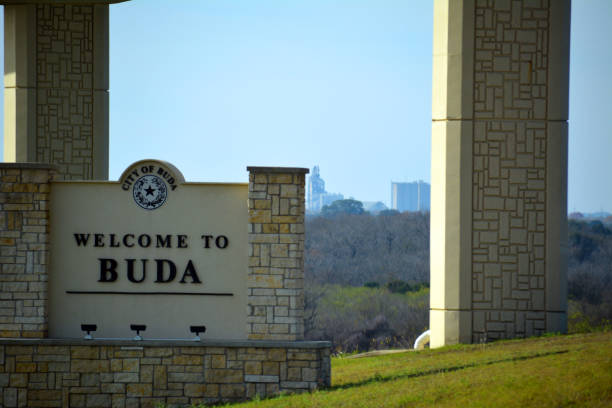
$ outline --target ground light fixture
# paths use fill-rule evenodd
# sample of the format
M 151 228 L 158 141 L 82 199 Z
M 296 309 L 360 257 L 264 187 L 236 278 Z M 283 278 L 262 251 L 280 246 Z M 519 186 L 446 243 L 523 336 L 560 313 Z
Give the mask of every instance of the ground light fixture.
M 130 324 L 130 326 L 131 330 L 136 331 L 136 335 L 134 338 L 134 340 L 143 340 L 143 339 L 140 335 L 140 331 L 145 331 L 146 329 L 146 325 L 132 324 Z
M 200 341 L 201 339 L 199 335 L 199 333 L 203 333 L 206 331 L 206 327 L 203 325 L 194 325 L 190 326 L 190 331 L 191 333 L 195 333 L 195 337 L 192 339 L 195 341 Z
M 94 332 L 97 330 L 97 325 L 93 324 L 81 324 L 81 330 L 85 332 L 84 339 L 87 340 L 92 340 L 93 338 L 93 336 L 89 333 Z

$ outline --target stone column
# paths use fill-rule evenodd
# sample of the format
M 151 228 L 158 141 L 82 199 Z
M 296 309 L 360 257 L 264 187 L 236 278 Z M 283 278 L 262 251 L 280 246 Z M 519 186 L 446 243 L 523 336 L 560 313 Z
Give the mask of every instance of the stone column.
M 249 175 L 249 253 L 247 323 L 247 335 L 249 339 L 286 340 L 302 340 L 304 332 L 304 247 L 305 187 L 305 176 L 310 170 L 302 168 L 248 167 Z
M 55 173 L 53 166 L 42 164 L 0 163 L 0 338 L 13 337 L 47 338 L 48 320 L 47 304 L 48 298 L 47 293 L 49 242 L 48 238 L 49 228 L 49 201 L 50 183 Z
M 434 12 L 431 249 L 431 302 L 430 323 L 432 348 L 448 344 L 527 336 L 566 330 L 567 176 L 567 143 L 570 0 L 435 0 Z
M 108 179 L 108 99 L 109 75 L 108 4 L 118 1 L 94 0 L 86 2 L 70 1 L 42 1 L 0 0 L 4 6 L 5 86 L 4 157 L 5 162 L 39 162 L 56 164 L 61 175 L 66 179 Z

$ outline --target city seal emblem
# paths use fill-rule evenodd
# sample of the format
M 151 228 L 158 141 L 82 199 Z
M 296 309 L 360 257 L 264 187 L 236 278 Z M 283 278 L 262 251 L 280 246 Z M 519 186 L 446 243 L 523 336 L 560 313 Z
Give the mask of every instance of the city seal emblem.
M 184 177 L 178 169 L 170 163 L 158 160 L 150 159 L 146 159 L 134 163 L 127 168 L 122 174 L 119 180 L 119 184 L 122 190 L 131 194 L 126 194 L 126 198 L 133 199 L 138 208 L 149 210 L 155 210 L 172 201 L 169 195 L 185 182 Z
M 168 193 L 166 185 L 162 178 L 152 174 L 148 174 L 143 176 L 136 180 L 133 186 L 133 196 L 137 205 L 146 210 L 153 210 L 159 208 L 165 203 Z

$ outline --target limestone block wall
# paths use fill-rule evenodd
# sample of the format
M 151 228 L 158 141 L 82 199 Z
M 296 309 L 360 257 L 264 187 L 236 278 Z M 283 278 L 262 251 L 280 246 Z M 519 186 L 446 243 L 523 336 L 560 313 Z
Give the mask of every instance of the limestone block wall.
M 329 342 L 290 343 L 240 342 L 207 343 L 185 341 L 181 342 L 127 341 L 114 342 L 74 340 L 18 341 L 0 340 L 0 404 L 4 407 L 154 407 L 161 402 L 173 406 L 243 400 L 258 395 L 263 397 L 285 392 L 299 392 L 330 385 Z
M 305 175 L 309 169 L 295 168 L 249 167 L 249 252 L 247 334 L 250 339 L 303 340 L 304 326 L 304 285 L 303 280 L 304 262 Z
M 48 2 L 37 4 L 18 4 L 5 0 L 5 70 L 5 162 L 39 162 L 56 164 L 59 172 L 66 179 L 108 179 L 108 4 L 61 4 Z
M 432 302 L 431 321 L 433 345 L 536 335 L 549 331 L 564 331 L 566 315 L 567 187 L 567 122 L 569 63 L 569 1 L 561 0 L 471 0 L 460 2 L 440 0 L 435 2 L 433 135 L 432 178 L 432 266 Z
M 48 255 L 49 251 L 48 232 L 48 210 L 50 183 L 56 171 L 52 166 L 40 164 L 26 164 L 0 163 L 0 338 L 13 337 L 27 337 L 42 338 L 47 336 L 48 321 L 47 308 Z

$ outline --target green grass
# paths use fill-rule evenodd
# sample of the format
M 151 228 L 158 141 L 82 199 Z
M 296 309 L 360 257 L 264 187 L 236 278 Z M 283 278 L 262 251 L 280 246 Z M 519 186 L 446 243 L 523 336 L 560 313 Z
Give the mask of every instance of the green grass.
M 455 407 L 608 407 L 612 406 L 612 332 L 564 336 L 555 336 L 499 342 L 483 345 L 462 345 L 429 350 L 355 359 L 332 358 L 332 388 L 298 395 L 285 395 L 271 399 L 231 405 L 238 408 L 257 407 L 269 408 L 292 407 Z

